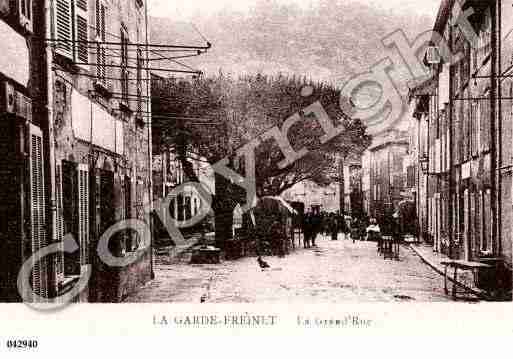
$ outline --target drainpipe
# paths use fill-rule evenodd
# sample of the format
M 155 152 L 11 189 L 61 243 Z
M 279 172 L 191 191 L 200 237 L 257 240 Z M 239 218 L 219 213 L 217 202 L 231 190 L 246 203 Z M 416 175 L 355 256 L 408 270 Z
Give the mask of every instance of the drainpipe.
M 495 83 L 491 86 L 497 86 L 497 120 L 498 166 L 499 169 L 503 167 L 502 146 L 502 80 L 495 77 L 492 79 Z M 498 67 L 498 73 L 502 75 L 502 13 L 501 6 L 502 0 L 497 0 L 497 8 L 496 49 Z M 502 172 L 498 172 L 498 177 L 497 191 L 498 195 L 497 217 L 498 221 L 497 234 L 498 241 L 497 246 L 497 255 L 502 255 L 502 208 L 501 204 L 502 190 Z
M 421 205 L 421 201 L 420 197 L 421 193 L 420 188 L 421 190 L 421 166 L 420 162 L 421 152 L 421 121 L 422 119 L 420 114 L 417 118 L 417 156 L 416 163 L 417 167 L 416 170 L 417 174 L 416 197 L 417 222 L 417 231 L 418 229 L 417 237 L 417 241 L 424 242 L 423 233 L 422 229 L 424 224 L 422 217 Z
M 491 99 L 490 129 L 491 137 L 491 181 L 492 187 L 491 196 L 492 216 L 493 220 L 492 227 L 492 246 L 494 255 L 498 255 L 498 229 L 500 221 L 498 217 L 498 198 L 497 191 L 500 186 L 498 186 L 497 173 L 497 135 L 496 133 L 497 107 L 497 36 L 496 5 L 492 6 L 491 20 L 492 24 L 491 39 L 491 45 L 492 49 L 491 58 Z
M 149 186 L 148 190 L 149 196 L 149 203 L 150 211 L 149 222 L 151 236 L 150 255 L 151 279 L 155 278 L 153 258 L 153 245 L 154 247 L 153 238 L 154 234 L 153 225 L 153 213 L 154 209 L 153 200 L 153 175 L 152 136 L 152 127 L 151 104 L 151 73 L 149 69 L 149 30 L 148 1 L 145 0 L 145 25 L 146 57 L 147 79 L 146 83 L 147 91 L 147 107 L 148 119 L 147 123 L 148 139 L 148 158 Z
M 446 120 L 446 124 L 448 121 L 449 133 L 449 137 L 447 140 L 448 143 L 446 148 L 449 152 L 448 175 L 448 180 L 449 184 L 448 195 L 449 211 L 448 215 L 449 243 L 449 258 L 454 258 L 454 234 L 453 225 L 454 227 L 453 218 L 454 220 L 453 212 L 457 207 L 453 201 L 454 186 L 453 175 L 453 142 L 453 108 L 454 104 L 453 99 L 453 95 L 454 89 L 452 80 L 454 75 L 452 65 L 449 68 L 449 106 Z M 449 35 L 449 43 L 451 54 L 453 51 L 452 47 L 453 41 L 453 28 L 451 25 Z M 442 134 L 443 136 L 447 134 Z
M 50 224 L 49 228 L 51 243 L 55 243 L 58 241 L 57 234 L 57 208 L 55 188 L 56 179 L 55 168 L 55 149 L 54 126 L 54 112 L 53 105 L 54 101 L 53 90 L 53 84 L 54 80 L 52 67 L 53 59 L 52 46 L 45 45 L 46 56 L 47 104 L 47 116 L 48 146 L 47 171 L 48 175 L 49 211 L 49 217 Z M 44 8 L 45 14 L 46 38 L 50 39 L 53 38 L 52 14 L 53 6 L 53 0 L 46 0 Z M 56 271 L 55 255 L 50 256 L 49 277 L 49 296 L 57 295 Z

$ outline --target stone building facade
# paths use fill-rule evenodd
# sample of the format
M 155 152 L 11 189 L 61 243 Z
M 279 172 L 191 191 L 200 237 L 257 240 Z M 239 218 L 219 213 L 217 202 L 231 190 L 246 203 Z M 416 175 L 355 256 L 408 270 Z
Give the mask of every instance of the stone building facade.
M 47 148 L 47 111 L 45 106 L 46 90 L 45 77 L 40 75 L 45 67 L 44 56 L 45 52 L 44 44 L 36 39 L 45 37 L 44 10 L 42 2 L 2 0 L 0 4 L 0 47 L 2 51 L 0 58 L 0 250 L 4 256 L 0 268 L 0 302 L 16 302 L 21 300 L 17 287 L 17 279 L 22 265 L 36 252 L 47 244 L 49 240 L 45 228 L 48 212 L 44 173 L 46 168 L 41 160 Z M 52 289 L 49 284 L 51 272 L 47 261 L 41 261 L 34 268 L 31 280 L 37 294 L 52 294 Z
M 430 48 L 441 55 L 436 59 L 426 57 L 425 61 L 429 68 L 431 79 L 412 89 L 415 118 L 421 125 L 419 138 L 426 138 L 427 148 L 419 152 L 419 164 L 423 159 L 428 164 L 424 174 L 427 178 L 427 238 L 432 239 L 433 249 L 455 258 L 474 261 L 494 259 L 501 273 L 497 278 L 502 286 L 506 282 L 511 286 L 507 273 L 511 273 L 512 249 L 512 145 L 512 113 L 513 83 L 511 79 L 513 52 L 511 30 L 513 14 L 512 1 L 465 1 L 445 0 L 441 3 L 433 31 L 441 36 L 433 36 Z M 467 18 L 470 28 L 461 21 L 461 16 L 472 13 Z
M 328 186 L 322 186 L 310 181 L 304 181 L 297 184 L 282 194 L 282 196 L 286 201 L 293 202 L 299 202 L 303 203 L 305 207 L 305 211 L 310 209 L 319 212 L 321 211 L 331 213 L 335 213 L 341 211 L 342 193 L 340 184 L 335 182 Z
M 367 214 L 381 222 L 386 212 L 396 210 L 400 202 L 406 199 L 405 192 L 406 186 L 405 163 L 408 146 L 407 134 L 405 132 L 396 130 L 389 130 L 389 131 L 375 137 L 373 143 L 369 148 L 364 155 L 362 173 L 363 173 L 362 188 L 364 195 L 364 208 Z
M 114 268 L 108 266 L 95 254 L 99 239 L 110 227 L 119 221 L 133 219 L 146 220 L 152 204 L 151 137 L 151 125 L 148 102 L 149 96 L 149 73 L 146 69 L 146 15 L 144 3 L 138 0 L 88 0 L 76 1 L 56 0 L 53 20 L 54 26 L 52 40 L 53 69 L 52 73 L 55 151 L 55 165 L 58 237 L 70 232 L 80 240 L 81 252 L 58 258 L 58 281 L 79 275 L 86 265 L 92 265 L 92 276 L 89 290 L 84 292 L 81 299 L 85 301 L 116 302 L 152 278 L 152 248 L 142 248 L 140 238 L 132 230 L 116 234 L 109 243 L 111 251 L 119 258 L 136 252 L 140 260 L 126 267 Z
M 128 229 L 114 234 L 109 242 L 109 251 L 115 257 L 121 259 L 129 255 L 137 256 L 138 260 L 129 265 L 117 267 L 107 266 L 97 255 L 98 244 L 103 234 L 119 221 L 133 219 L 148 221 L 152 203 L 151 168 L 151 120 L 148 102 L 149 90 L 145 50 L 147 21 L 145 5 L 142 0 L 55 0 L 51 1 L 10 1 L 6 3 L 25 4 L 32 19 L 34 33 L 14 23 L 14 29 L 26 37 L 26 44 L 20 41 L 17 52 L 23 54 L 28 51 L 27 60 L 13 60 L 10 66 L 25 65 L 30 75 L 25 83 L 13 81 L 32 101 L 32 115 L 20 122 L 16 147 L 21 148 L 16 159 L 7 159 L 1 168 L 10 171 L 9 164 L 17 164 L 20 175 L 16 177 L 18 190 L 9 196 L 17 197 L 13 208 L 18 208 L 20 224 L 29 219 L 30 224 L 26 230 L 10 223 L 5 235 L 28 236 L 18 242 L 26 243 L 21 252 L 23 259 L 50 244 L 60 244 L 61 251 L 46 256 L 38 265 L 31 282 L 37 295 L 53 297 L 66 293 L 88 272 L 92 273 L 87 287 L 76 300 L 87 302 L 117 302 L 152 277 L 151 247 L 144 246 L 140 234 Z M 80 249 L 72 253 L 64 253 L 63 240 L 70 234 Z M 7 18 L 7 24 L 21 17 L 17 14 Z M 17 242 L 11 249 L 19 253 Z

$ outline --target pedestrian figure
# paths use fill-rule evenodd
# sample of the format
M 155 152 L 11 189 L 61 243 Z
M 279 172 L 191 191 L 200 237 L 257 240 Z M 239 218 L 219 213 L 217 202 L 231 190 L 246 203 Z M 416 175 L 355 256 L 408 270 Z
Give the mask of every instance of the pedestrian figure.
M 330 231 L 330 217 L 327 212 L 322 212 L 321 218 L 322 226 L 322 232 L 324 236 L 327 236 Z
M 318 234 L 320 233 L 321 229 L 321 224 L 322 226 L 320 215 L 319 213 L 313 213 L 311 219 L 312 226 L 311 245 L 316 248 L 316 244 L 315 241 Z
M 338 238 L 338 224 L 337 217 L 335 214 L 331 214 L 330 228 L 331 236 L 331 240 L 337 240 Z
M 382 250 L 382 243 L 381 230 L 375 218 L 370 219 L 370 225 L 368 226 L 366 230 L 367 234 L 367 240 L 372 241 L 376 241 L 377 243 L 378 251 L 381 252 Z
M 342 236 L 344 240 L 346 237 L 347 229 L 347 225 L 346 220 L 343 215 L 338 215 L 337 218 L 338 225 L 340 233 L 342 233 Z
M 310 247 L 310 242 L 312 235 L 313 231 L 312 214 L 311 209 L 308 209 L 308 210 L 304 216 L 303 223 L 303 227 L 304 237 L 303 241 L 304 247 L 305 249 Z
M 356 219 L 354 219 L 352 224 L 351 227 L 351 238 L 353 241 L 354 244 L 356 240 L 360 240 L 361 229 L 360 226 L 359 221 Z

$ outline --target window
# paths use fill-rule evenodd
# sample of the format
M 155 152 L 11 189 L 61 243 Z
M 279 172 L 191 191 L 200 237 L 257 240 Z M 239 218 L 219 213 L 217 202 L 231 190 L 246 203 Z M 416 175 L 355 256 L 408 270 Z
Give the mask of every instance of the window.
M 29 21 L 33 20 L 32 19 L 32 0 L 20 0 L 19 3 L 20 8 L 19 6 L 20 15 L 27 19 Z
M 73 41 L 72 21 L 71 0 L 56 0 L 55 6 L 54 17 L 55 21 L 54 21 L 56 29 L 55 30 L 57 45 L 56 49 L 58 53 L 71 59 L 73 59 Z
M 23 29 L 29 32 L 33 32 L 33 19 L 32 0 L 21 0 L 13 1 L 5 0 L 0 2 L 0 12 L 9 15 L 9 11 L 10 12 L 17 15 L 19 23 Z
M 185 219 L 185 204 L 184 197 L 182 194 L 178 194 L 177 198 L 176 196 L 177 202 L 177 217 L 174 218 L 178 220 L 179 221 L 184 221 Z
M 125 176 L 123 184 L 124 192 L 124 219 L 128 220 L 132 218 L 132 182 L 130 176 Z M 123 234 L 125 234 L 126 252 L 132 252 L 138 250 L 137 233 L 134 231 L 128 230 Z
M 184 214 L 185 220 L 190 220 L 192 217 L 192 212 L 191 197 L 189 196 L 185 196 L 184 201 L 184 209 L 185 213 Z
M 80 250 L 72 253 L 64 253 L 64 276 L 70 276 L 81 275 L 81 265 L 89 264 L 89 253 L 88 249 L 89 243 L 89 173 L 88 166 L 83 164 L 78 165 L 72 162 L 62 161 L 62 175 L 61 181 L 62 213 L 62 226 L 64 236 L 70 234 L 79 242 Z
M 489 100 L 490 96 L 490 92 L 488 92 L 483 95 L 488 99 L 483 99 L 479 101 L 479 109 L 480 137 L 480 146 L 482 151 L 486 152 L 490 150 L 490 143 L 491 139 L 490 132 L 491 107 L 491 100 Z
M 104 3 L 100 0 L 96 0 L 95 12 L 96 24 L 96 33 L 97 49 L 96 56 L 97 54 L 96 63 L 96 71 L 98 82 L 104 85 L 107 85 L 106 72 L 106 48 L 105 44 L 106 38 L 106 24 L 107 8 Z
M 29 163 L 30 173 L 30 194 L 31 240 L 31 245 L 32 255 L 47 245 L 46 226 L 46 213 L 44 173 L 43 140 L 42 133 L 40 129 L 34 125 L 30 125 L 30 159 Z M 48 295 L 46 259 L 44 258 L 35 264 L 32 273 L 32 287 L 35 294 L 44 297 Z
M 57 281 L 61 284 L 64 280 L 64 248 L 63 244 L 64 232 L 64 221 L 63 198 L 62 175 L 62 165 L 58 164 L 56 167 L 56 189 L 57 221 L 56 219 L 57 225 L 56 229 L 57 233 L 56 237 L 58 242 L 61 243 L 60 248 L 60 252 L 57 257 Z
M 142 85 L 143 87 L 142 80 L 142 69 L 144 64 L 143 63 L 144 58 L 143 57 L 143 53 L 142 49 L 138 47 L 137 50 L 137 112 L 141 117 L 142 115 L 142 92 L 143 94 Z
M 473 248 L 478 251 L 482 243 L 482 221 L 483 219 L 482 214 L 483 212 L 482 207 L 483 199 L 483 195 L 482 191 L 476 191 L 474 195 L 475 197 L 475 209 L 474 216 L 475 220 L 474 235 L 474 243 Z M 476 255 L 479 253 L 475 253 Z
M 71 60 L 80 65 L 88 66 L 89 60 L 89 13 L 88 0 L 56 0 L 54 11 L 56 41 L 56 49 L 59 54 Z
M 121 29 L 121 65 L 120 63 L 121 69 L 121 85 L 122 99 L 126 105 L 128 105 L 129 89 L 129 83 L 128 60 L 128 48 L 129 40 L 128 33 L 124 24 Z
M 492 216 L 491 203 L 491 190 L 489 189 L 484 193 L 483 204 L 483 217 L 484 221 L 483 226 L 483 239 L 481 247 L 481 251 L 491 251 L 491 236 L 492 232 L 491 223 Z
M 88 12 L 88 0 L 76 0 L 75 7 L 75 38 L 76 42 L 75 53 L 75 62 L 85 65 L 88 65 L 89 61 L 89 49 L 88 36 L 89 28 L 88 21 L 89 17 Z
M 479 119 L 480 117 L 478 113 L 479 109 L 478 102 L 474 100 L 470 105 L 470 115 L 471 137 L 471 150 L 472 156 L 477 156 L 479 152 L 479 135 L 480 137 Z
M 83 265 L 90 263 L 89 258 L 89 252 L 88 248 L 89 244 L 89 169 L 87 164 L 80 164 L 77 169 L 78 173 L 78 222 L 79 226 L 78 231 L 78 237 L 80 248 L 80 264 Z

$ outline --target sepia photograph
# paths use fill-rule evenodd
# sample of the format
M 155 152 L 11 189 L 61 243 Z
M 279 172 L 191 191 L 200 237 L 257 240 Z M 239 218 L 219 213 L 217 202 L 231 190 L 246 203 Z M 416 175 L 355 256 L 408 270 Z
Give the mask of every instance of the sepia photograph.
M 513 191 L 513 0 L 217 0 L 213 1 L 133 0 L 0 0 L 0 262 L 0 300 L 7 315 L 10 304 L 34 318 L 50 318 L 75 309 L 87 317 L 87 310 L 123 311 L 149 304 L 168 305 L 145 313 L 152 326 L 227 326 L 274 327 L 281 319 L 272 309 L 272 304 L 329 309 L 351 304 L 400 304 L 406 310 L 433 303 L 449 310 L 455 305 L 475 309 L 512 303 Z M 353 313 L 320 317 L 285 309 L 296 328 L 372 328 L 374 318 Z M 214 305 L 259 305 L 258 312 L 204 313 Z M 37 341 L 15 339 L 0 343 L 0 348 L 37 348 Z M 173 310 L 175 304 L 195 305 L 188 312 Z

